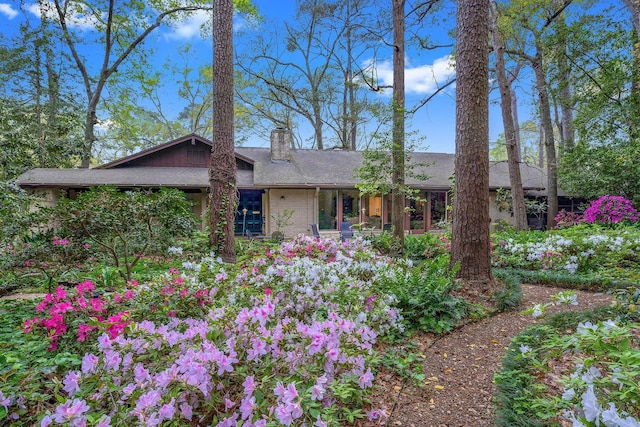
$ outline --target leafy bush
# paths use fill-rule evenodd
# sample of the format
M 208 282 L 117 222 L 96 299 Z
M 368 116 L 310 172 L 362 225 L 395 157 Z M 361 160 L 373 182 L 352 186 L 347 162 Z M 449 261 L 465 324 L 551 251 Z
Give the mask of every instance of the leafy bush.
M 567 378 L 574 373 L 575 362 L 569 362 L 569 358 L 563 356 L 567 351 L 590 350 L 572 344 L 580 342 L 571 338 L 576 334 L 564 336 L 567 331 L 576 330 L 576 326 L 581 322 L 591 322 L 616 316 L 616 312 L 606 306 L 592 311 L 559 313 L 551 316 L 542 324 L 536 325 L 527 329 L 513 339 L 502 363 L 502 367 L 495 377 L 497 392 L 494 400 L 496 404 L 496 426 L 540 426 L 549 425 L 550 421 L 562 413 L 561 409 L 554 405 L 561 400 L 559 396 L 563 394 L 559 383 L 549 384 L 557 379 L 554 369 L 562 364 L 570 369 L 566 373 Z M 550 400 L 545 400 L 548 395 Z M 553 376 L 548 375 L 553 372 Z
M 383 232 L 378 234 L 365 235 L 364 238 L 370 242 L 371 246 L 377 250 L 380 254 L 384 255 L 388 255 L 394 253 L 400 253 L 399 249 L 401 246 L 399 240 L 390 232 Z
M 507 267 L 518 269 L 559 273 L 565 273 L 578 276 L 576 280 L 589 276 L 600 277 L 605 281 L 625 280 L 633 282 L 640 278 L 637 267 L 640 262 L 640 234 L 636 228 L 628 227 L 613 229 L 594 224 L 582 224 L 563 229 L 544 232 L 499 233 L 495 234 L 492 256 L 492 263 L 494 267 L 502 268 Z
M 516 308 L 520 304 L 523 295 L 520 277 L 512 271 L 507 271 L 503 270 L 493 272 L 495 278 L 499 280 L 503 283 L 504 287 L 498 290 L 492 295 L 492 299 L 495 303 L 496 309 L 501 312 Z
M 28 195 L 26 191 L 10 180 L 9 182 L 0 182 L 0 247 L 16 243 L 29 234 L 29 227 L 33 222 L 32 218 L 33 214 L 30 210 L 30 204 L 37 200 L 33 197 Z
M 405 255 L 409 258 L 415 260 L 420 260 L 436 258 L 447 253 L 450 248 L 450 244 L 445 236 L 431 233 L 426 233 L 419 235 L 410 235 L 405 237 Z
M 385 283 L 385 290 L 397 297 L 397 305 L 401 310 L 407 328 L 438 332 L 449 331 L 466 312 L 468 303 L 449 294 L 456 287 L 454 278 L 458 269 L 450 267 L 449 256 L 441 256 L 432 260 L 422 263 L 418 266 L 407 271 L 396 271 Z
M 18 391 L 22 386 L 1 389 L 10 415 L 20 417 L 18 423 L 32 425 L 44 415 L 43 425 L 65 423 L 71 425 L 182 423 L 205 425 L 243 421 L 244 425 L 300 424 L 337 426 L 363 417 L 378 418 L 384 413 L 376 410 L 365 412 L 378 358 L 373 348 L 378 336 L 402 327 L 400 314 L 393 305 L 394 297 L 382 291 L 381 282 L 396 270 L 405 268 L 375 254 L 358 238 L 342 244 L 330 239 L 314 239 L 300 236 L 262 255 L 244 259 L 240 266 L 228 266 L 212 255 L 195 262 L 185 261 L 180 271 L 174 269 L 150 282 L 129 286 L 128 294 L 96 297 L 107 302 L 117 311 L 127 307 L 127 325 L 112 334 L 107 323 L 97 345 L 90 336 L 83 344 L 86 352 L 79 367 L 72 368 L 63 378 L 44 385 L 60 395 L 55 406 L 49 394 L 39 405 Z M 72 315 L 79 315 L 77 294 L 61 295 L 41 303 L 41 309 Z
M 594 201 L 590 205 L 584 212 L 584 221 L 588 223 L 616 224 L 622 222 L 636 222 L 638 219 L 638 213 L 633 206 L 631 202 L 623 197 L 617 196 L 609 196 L 605 195 Z
M 577 225 L 583 222 L 583 219 L 581 214 L 574 212 L 569 212 L 563 209 L 555 216 L 556 227 L 560 229 L 572 226 Z
M 78 194 L 76 200 L 63 198 L 58 202 L 54 214 L 63 233 L 78 241 L 89 243 L 92 250 L 105 256 L 117 267 L 121 276 L 127 281 L 131 280 L 132 270 L 142 256 L 149 253 L 163 253 L 175 238 L 188 235 L 195 230 L 195 220 L 184 194 L 177 190 L 164 188 L 157 192 L 131 191 L 121 192 L 111 187 L 100 187 Z

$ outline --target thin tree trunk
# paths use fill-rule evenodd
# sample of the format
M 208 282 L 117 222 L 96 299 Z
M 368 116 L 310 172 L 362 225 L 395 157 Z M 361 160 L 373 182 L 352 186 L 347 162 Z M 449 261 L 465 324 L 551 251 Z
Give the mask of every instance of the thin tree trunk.
M 496 60 L 496 69 L 499 89 L 501 97 L 501 106 L 506 144 L 508 166 L 514 217 L 516 224 L 516 231 L 522 231 L 528 229 L 525 202 L 520 167 L 520 157 L 516 140 L 516 133 L 512 109 L 511 88 L 506 74 L 504 58 L 504 46 L 500 37 L 497 24 L 498 14 L 495 4 L 491 1 L 491 30 L 493 47 Z
M 236 262 L 234 234 L 234 223 L 236 200 L 236 166 L 234 148 L 234 135 L 233 40 L 233 0 L 216 0 L 214 9 L 213 32 L 214 36 L 213 53 L 213 121 L 215 125 L 213 133 L 211 163 L 209 172 L 210 186 L 210 245 L 225 262 Z
M 489 179 L 488 96 L 489 91 L 488 64 L 489 0 L 458 0 L 457 5 L 457 55 L 455 184 L 453 217 L 451 263 L 461 265 L 457 276 L 466 283 L 465 291 L 473 295 L 486 295 L 496 286 L 491 273 L 490 252 Z
M 404 186 L 405 160 L 405 137 L 404 132 L 405 110 L 405 92 L 404 83 L 405 55 L 404 43 L 405 31 L 404 12 L 405 0 L 393 0 L 393 38 L 394 42 L 393 61 L 393 122 L 392 137 L 393 141 L 392 152 L 392 181 L 393 185 L 392 196 L 392 222 L 394 229 L 394 235 L 398 241 L 398 250 L 403 253 L 404 243 L 405 213 L 404 211 L 405 198 L 402 190 Z
M 557 52 L 556 56 L 559 73 L 559 102 L 561 110 L 560 129 L 561 127 L 561 145 L 566 149 L 570 149 L 574 147 L 575 134 L 573 122 L 572 97 L 571 88 L 571 70 L 569 66 L 567 47 L 567 29 L 564 15 L 560 15 L 557 21 L 558 27 L 557 31 L 561 36 L 560 42 L 557 46 Z
M 517 95 L 516 91 L 513 87 L 513 84 L 517 78 L 517 77 L 522 66 L 522 62 L 519 60 L 516 66 L 508 80 L 508 84 L 511 96 L 511 106 L 512 118 L 514 126 L 515 134 L 515 139 L 517 154 L 517 162 L 522 162 L 522 148 L 520 134 L 520 129 L 518 112 Z
M 536 82 L 536 88 L 538 92 L 539 98 L 541 117 L 541 123 L 544 130 L 544 146 L 546 154 L 547 170 L 547 229 L 555 228 L 555 217 L 558 212 L 557 166 L 556 152 L 553 131 L 553 125 L 551 115 L 550 104 L 543 65 L 541 50 L 541 46 L 536 46 L 536 54 L 532 62 L 532 66 L 535 74 Z

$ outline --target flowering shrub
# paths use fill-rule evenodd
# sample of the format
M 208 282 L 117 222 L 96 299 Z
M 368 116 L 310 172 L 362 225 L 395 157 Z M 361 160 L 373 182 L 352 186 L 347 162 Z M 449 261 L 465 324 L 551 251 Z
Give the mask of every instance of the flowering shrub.
M 557 410 L 562 412 L 563 417 L 586 426 L 598 425 L 602 423 L 607 426 L 640 426 L 640 389 L 638 385 L 638 370 L 640 366 L 640 349 L 633 345 L 631 337 L 640 333 L 640 324 L 620 325 L 611 320 L 594 323 L 589 322 L 579 323 L 574 334 L 562 338 L 562 345 L 577 356 L 574 370 L 564 375 L 561 381 L 564 387 L 562 398 L 557 404 Z
M 579 213 L 573 212 L 568 212 L 562 208 L 555 217 L 556 227 L 560 229 L 565 228 L 572 226 L 577 225 L 583 222 L 583 218 Z
M 603 196 L 592 202 L 590 206 L 584 211 L 584 221 L 588 223 L 596 223 L 610 224 L 624 222 L 622 221 L 634 222 L 638 220 L 638 214 L 631 202 L 623 197 L 617 196 Z
M 548 323 L 533 326 L 514 338 L 501 370 L 495 377 L 498 393 L 497 425 L 572 425 L 576 427 L 590 427 L 599 426 L 618 427 L 639 426 L 640 416 L 638 374 L 640 367 L 640 351 L 636 337 L 640 332 L 640 324 L 608 320 L 612 315 L 610 310 L 601 309 L 595 313 L 585 314 L 595 320 L 578 322 L 586 315 L 566 313 L 554 316 Z
M 492 264 L 497 267 L 510 266 L 508 267 L 532 270 L 546 270 L 567 272 L 571 274 L 592 272 L 596 269 L 616 268 L 622 265 L 635 266 L 640 260 L 640 235 L 626 230 L 622 232 L 618 230 L 602 230 L 594 234 L 593 229 L 584 226 L 578 226 L 546 233 L 524 233 L 497 235 L 496 239 L 498 243 L 493 247 L 492 258 Z
M 70 336 L 74 336 L 73 332 L 68 334 L 70 325 L 76 328 L 77 341 L 84 342 L 92 332 L 106 331 L 113 338 L 120 334 L 128 324 L 128 312 L 124 311 L 112 313 L 109 301 L 98 295 L 94 295 L 95 285 L 89 281 L 84 281 L 76 286 L 74 291 L 68 293 L 63 287 L 57 287 L 55 293 L 46 295 L 43 301 L 37 305 L 36 311 L 46 314 L 25 321 L 24 326 L 25 332 L 30 333 L 42 330 L 50 343 L 49 351 L 56 350 L 59 345 L 59 341 L 66 336 L 72 342 Z
M 230 270 L 213 256 L 203 258 L 199 263 L 185 263 L 181 272 L 173 270 L 152 283 L 135 286 L 129 306 L 155 300 L 156 313 L 165 312 L 164 307 L 180 311 L 180 298 L 190 298 L 188 305 L 199 307 L 207 312 L 187 319 L 167 314 L 162 323 L 141 319 L 116 336 L 104 334 L 99 338 L 98 351 L 85 354 L 81 369 L 67 372 L 62 387 L 69 397 L 43 418 L 42 424 L 89 425 L 188 423 L 225 426 L 308 425 L 318 427 L 333 426 L 367 416 L 372 419 L 383 415 L 384 411 L 376 410 L 363 413 L 363 408 L 374 377 L 372 370 L 375 353 L 373 347 L 379 334 L 401 326 L 400 317 L 391 305 L 393 298 L 379 291 L 379 281 L 396 268 L 388 259 L 375 256 L 359 238 L 341 244 L 333 240 L 299 237 L 260 257 L 248 261 L 237 270 Z

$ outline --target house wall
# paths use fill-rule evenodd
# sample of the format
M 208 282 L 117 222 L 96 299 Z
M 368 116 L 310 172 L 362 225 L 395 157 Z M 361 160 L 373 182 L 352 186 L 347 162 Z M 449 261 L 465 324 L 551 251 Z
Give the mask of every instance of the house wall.
M 275 218 L 287 209 L 294 211 L 289 224 L 281 229 L 285 234 L 285 238 L 291 238 L 299 234 L 311 235 L 310 224 L 317 223 L 316 214 L 316 193 L 315 189 L 270 189 L 265 200 L 265 233 L 269 235 L 276 231 Z
M 497 194 L 495 191 L 490 191 L 490 196 L 489 211 L 491 222 L 491 231 L 495 231 L 495 227 L 498 222 L 503 219 L 507 221 L 511 225 L 515 226 L 515 219 L 508 210 L 499 211 L 495 201 Z
M 33 211 L 41 207 L 54 207 L 57 203 L 60 197 L 60 189 L 56 188 L 39 188 L 35 189 L 29 189 L 28 193 L 38 198 L 38 202 L 29 208 Z

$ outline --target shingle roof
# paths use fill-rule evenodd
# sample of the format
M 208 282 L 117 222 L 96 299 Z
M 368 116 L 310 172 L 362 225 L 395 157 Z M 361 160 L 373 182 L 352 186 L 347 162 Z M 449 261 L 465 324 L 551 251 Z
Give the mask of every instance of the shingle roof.
M 254 185 L 261 187 L 352 187 L 359 181 L 354 176 L 355 171 L 362 163 L 362 152 L 335 150 L 291 150 L 292 158 L 291 162 L 271 162 L 269 149 L 265 148 L 237 147 L 236 152 L 254 160 Z M 415 152 L 410 154 L 412 162 L 429 165 L 425 168 L 416 168 L 416 174 L 425 172 L 431 177 L 426 181 L 419 181 L 409 177 L 406 183 L 417 188 L 442 189 L 449 189 L 451 185 L 450 177 L 453 175 L 455 154 Z M 546 172 L 537 166 L 521 163 L 522 180 L 524 189 L 542 189 L 546 187 Z M 490 162 L 490 188 L 510 188 L 507 162 Z
M 21 186 L 26 187 L 89 187 L 103 185 L 110 185 L 130 187 L 157 187 L 162 186 L 178 188 L 205 188 L 209 186 L 208 168 L 141 167 L 139 168 L 105 169 L 46 169 L 40 168 L 31 170 L 21 175 L 16 182 Z M 242 188 L 251 188 L 253 184 L 251 171 L 239 170 L 237 176 L 237 187 Z
M 354 177 L 355 169 L 362 164 L 362 152 L 335 150 L 291 150 L 292 158 L 291 162 L 276 162 L 271 160 L 270 148 L 236 147 L 236 154 L 242 159 L 252 161 L 254 170 L 238 170 L 237 184 L 239 188 L 259 188 L 282 187 L 290 188 L 313 187 L 329 188 L 334 187 L 352 188 L 359 180 Z M 208 187 L 208 172 L 206 168 L 166 167 L 134 167 L 136 168 L 84 169 L 34 169 L 23 174 L 17 180 L 18 184 L 24 187 L 86 187 L 104 185 L 151 187 L 164 186 L 182 188 L 201 188 Z M 425 181 L 417 181 L 408 177 L 407 183 L 417 188 L 443 190 L 451 187 L 450 178 L 454 171 L 455 154 L 429 153 L 410 153 L 412 162 L 429 165 L 425 171 L 431 178 Z M 523 187 L 527 190 L 540 190 L 546 188 L 546 171 L 533 165 L 521 164 Z M 510 188 L 508 170 L 506 162 L 490 162 L 490 188 Z

